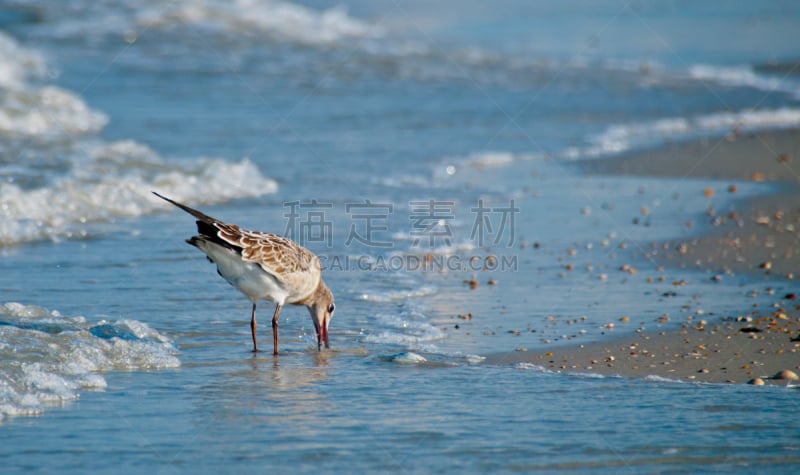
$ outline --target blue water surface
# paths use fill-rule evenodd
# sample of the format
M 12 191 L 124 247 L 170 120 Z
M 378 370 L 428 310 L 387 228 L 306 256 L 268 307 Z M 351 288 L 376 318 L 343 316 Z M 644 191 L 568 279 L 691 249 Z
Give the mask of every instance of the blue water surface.
M 163 473 L 317 472 L 788 473 L 799 463 L 798 392 L 793 388 L 713 385 L 548 373 L 532 367 L 482 365 L 480 356 L 611 338 L 602 326 L 630 314 L 632 323 L 615 334 L 655 327 L 659 315 L 670 314 L 675 325 L 690 314 L 732 318 L 751 309 L 753 290 L 791 291 L 790 283 L 733 275 L 716 284 L 704 273 L 627 259 L 625 248 L 656 249 L 655 242 L 693 235 L 686 221 L 702 222 L 710 205 L 723 210 L 737 199 L 773 191 L 767 184 L 739 183 L 737 196 L 704 197 L 705 188 L 724 190 L 731 182 L 585 175 L 568 163 L 697 138 L 720 140 L 734 128 L 751 131 L 800 125 L 800 75 L 790 67 L 800 54 L 800 7 L 794 2 L 443 2 L 79 1 L 2 1 L 1 30 L 11 45 L 6 53 L 22 76 L 2 81 L 1 113 L 18 118 L 43 111 L 44 123 L 55 115 L 53 101 L 31 99 L 25 92 L 57 87 L 108 119 L 93 130 L 72 133 L 61 118 L 55 126 L 22 130 L 0 120 L 1 193 L 6 228 L 0 228 L 0 300 L 28 305 L 3 310 L 0 338 L 0 397 L 3 473 L 42 472 Z M 168 195 L 179 192 L 211 215 L 255 229 L 290 234 L 290 202 L 323 205 L 326 235 L 293 235 L 326 259 L 325 277 L 337 298 L 329 351 L 317 353 L 313 326 L 304 308 L 287 307 L 282 313 L 281 357 L 250 353 L 249 302 L 216 275 L 214 267 L 183 241 L 195 231 L 192 217 L 148 201 L 151 188 Z M 81 358 L 41 372 L 41 362 L 14 356 L 24 340 L 30 355 L 66 344 L 50 337 L 80 335 Z M 53 189 L 61 191 L 49 203 L 87 203 L 85 215 L 67 210 L 64 224 L 43 205 L 20 218 L 10 212 Z M 498 214 L 488 235 L 475 235 L 476 208 L 517 208 L 515 222 L 499 235 Z M 384 205 L 370 244 L 351 239 L 365 224 L 348 204 Z M 245 190 L 218 177 L 245 159 L 264 190 Z M 179 367 L 149 363 L 150 342 L 159 341 L 157 356 L 174 348 Z M 104 348 L 131 362 L 93 368 L 94 348 Z M 408 268 L 408 263 L 442 256 L 459 265 L 428 271 Z M 65 393 L 58 386 L 82 371 L 101 374 L 105 384 L 80 382 Z M 260 341 L 269 342 L 272 305 L 259 303 Z M 444 211 L 420 225 L 419 203 L 436 202 Z M 402 365 L 387 356 L 414 351 L 428 361 Z M 491 256 L 510 264 L 497 270 L 468 264 Z M 660 298 L 681 278 L 691 284 L 671 299 Z M 625 263 L 639 269 L 635 276 L 619 270 Z M 85 117 L 78 107 L 66 117 Z

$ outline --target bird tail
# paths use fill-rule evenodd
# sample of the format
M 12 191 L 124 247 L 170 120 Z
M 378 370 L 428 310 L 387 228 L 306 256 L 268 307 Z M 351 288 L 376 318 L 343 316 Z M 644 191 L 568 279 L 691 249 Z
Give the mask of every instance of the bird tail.
M 154 191 L 152 191 L 153 194 L 174 205 L 180 208 L 186 212 L 192 215 L 199 220 L 207 224 L 212 225 L 220 222 L 219 220 L 190 207 L 166 197 Z

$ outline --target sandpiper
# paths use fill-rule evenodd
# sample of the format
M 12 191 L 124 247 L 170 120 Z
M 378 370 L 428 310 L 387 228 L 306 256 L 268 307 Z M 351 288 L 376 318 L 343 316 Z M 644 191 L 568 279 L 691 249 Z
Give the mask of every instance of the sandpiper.
M 253 352 L 258 352 L 256 333 L 256 303 L 262 299 L 275 302 L 276 306 L 272 322 L 274 350 L 275 355 L 279 354 L 278 331 L 279 314 L 284 304 L 304 305 L 309 309 L 317 334 L 318 351 L 324 345 L 329 348 L 328 325 L 335 309 L 333 294 L 323 280 L 320 260 L 315 254 L 292 240 L 275 234 L 245 230 L 234 224 L 229 224 L 154 192 L 157 196 L 195 216 L 199 234 L 185 241 L 203 251 L 211 262 L 216 264 L 218 272 L 226 281 L 239 290 L 253 302 L 250 327 L 253 341 Z

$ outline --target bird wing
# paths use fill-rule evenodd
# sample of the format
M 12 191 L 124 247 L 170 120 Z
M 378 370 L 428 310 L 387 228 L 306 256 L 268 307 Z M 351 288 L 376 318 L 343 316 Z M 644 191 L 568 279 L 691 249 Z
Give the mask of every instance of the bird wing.
M 258 264 L 265 268 L 269 272 L 284 275 L 300 272 L 308 272 L 319 259 L 310 251 L 291 240 L 275 234 L 241 229 L 238 225 L 223 223 L 218 223 L 214 226 L 218 229 L 217 236 L 229 244 L 239 248 L 244 260 Z
M 198 232 L 206 239 L 233 250 L 239 253 L 244 261 L 253 262 L 280 281 L 291 283 L 296 281 L 309 282 L 315 289 L 321 275 L 321 264 L 318 257 L 306 248 L 287 238 L 270 233 L 245 230 L 234 224 L 230 224 L 205 214 L 195 209 L 154 192 L 157 196 L 189 213 L 197 219 Z M 310 283 L 307 278 L 310 271 L 314 277 Z
M 289 303 L 305 298 L 316 289 L 321 279 L 322 268 L 319 258 L 309 250 L 289 239 L 275 234 L 244 230 L 234 224 L 217 223 L 219 238 L 240 251 L 243 260 L 257 264 L 266 272 L 272 275 L 279 281 L 285 284 L 286 288 L 293 289 Z

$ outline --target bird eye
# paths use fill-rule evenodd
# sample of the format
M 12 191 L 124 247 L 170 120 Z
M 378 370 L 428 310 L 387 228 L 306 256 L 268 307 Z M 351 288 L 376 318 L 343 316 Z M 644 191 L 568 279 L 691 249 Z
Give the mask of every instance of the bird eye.
M 328 308 L 328 312 L 332 314 L 333 313 L 335 309 L 335 305 L 334 304 L 330 304 L 330 306 Z

